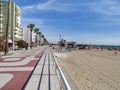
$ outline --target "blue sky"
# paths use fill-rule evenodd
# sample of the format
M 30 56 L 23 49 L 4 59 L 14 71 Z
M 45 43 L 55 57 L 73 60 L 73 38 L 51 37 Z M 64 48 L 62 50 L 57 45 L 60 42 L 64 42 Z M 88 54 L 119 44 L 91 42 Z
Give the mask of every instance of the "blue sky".
M 62 38 L 68 41 L 74 41 L 78 43 L 95 44 L 109 44 L 120 45 L 120 0 L 11 0 L 14 2 L 21 8 L 21 24 L 22 26 L 26 26 L 30 23 L 31 23 L 35 24 L 37 28 L 40 28 L 40 30 L 45 36 L 49 42 L 52 42 L 57 43 L 59 39 L 60 34 Z

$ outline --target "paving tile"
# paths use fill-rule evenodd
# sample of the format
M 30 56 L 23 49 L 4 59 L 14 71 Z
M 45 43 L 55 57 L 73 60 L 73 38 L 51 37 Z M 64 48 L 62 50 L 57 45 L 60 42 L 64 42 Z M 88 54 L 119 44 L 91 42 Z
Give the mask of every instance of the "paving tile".
M 29 76 L 31 72 L 27 71 L 23 72 L 5 72 L 8 73 L 15 75 L 14 76 L 8 83 L 1 88 L 1 90 L 21 90 L 24 84 Z
M 40 59 L 43 52 L 43 49 L 46 47 L 40 47 L 38 48 L 34 48 L 30 51 L 31 50 L 27 51 L 29 50 L 21 50 L 13 53 L 13 54 L 5 56 L 2 57 L 2 60 L 0 60 L 0 90 L 21 90 L 28 79 L 28 78 L 32 72 L 36 64 L 38 63 L 39 59 L 39 57 Z M 37 54 L 37 58 L 35 57 Z M 39 68 L 38 70 L 40 70 Z M 37 81 L 37 78 L 36 79 Z
M 0 74 L 0 89 L 14 77 L 14 75 L 13 74 L 5 73 L 7 74 L 1 73 Z

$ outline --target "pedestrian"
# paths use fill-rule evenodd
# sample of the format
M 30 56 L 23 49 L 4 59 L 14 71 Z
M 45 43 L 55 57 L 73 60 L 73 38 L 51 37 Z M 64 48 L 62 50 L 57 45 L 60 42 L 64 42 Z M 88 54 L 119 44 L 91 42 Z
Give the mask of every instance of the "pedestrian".
M 117 51 L 115 50 L 114 54 L 117 55 Z
M 26 45 L 26 50 L 28 50 L 28 42 Z

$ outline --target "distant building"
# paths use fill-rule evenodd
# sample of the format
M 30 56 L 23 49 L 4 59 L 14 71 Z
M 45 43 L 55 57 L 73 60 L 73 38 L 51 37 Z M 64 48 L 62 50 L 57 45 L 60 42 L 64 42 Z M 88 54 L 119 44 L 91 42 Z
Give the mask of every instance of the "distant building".
M 67 42 L 67 41 L 62 39 L 59 43 L 58 41 L 59 49 L 63 51 L 70 50 L 75 50 L 76 48 L 76 42 Z
M 22 33 L 22 40 L 27 41 L 25 42 L 30 43 L 30 29 L 26 27 L 22 27 L 21 29 Z
M 67 48 L 76 48 L 76 42 L 67 42 Z
M 17 41 L 21 39 L 22 39 L 22 32 L 20 28 L 20 21 L 21 23 L 20 15 L 21 11 L 19 7 L 13 2 L 11 2 L 10 7 L 11 7 L 10 14 L 10 31 L 8 31 L 9 33 L 8 38 L 9 38 L 8 42 L 9 44 L 13 42 L 14 40 L 16 42 Z M 7 19 L 8 15 L 7 17 L 8 7 L 8 2 L 6 1 L 0 1 L 0 36 L 4 36 L 5 34 L 7 22 Z
M 30 37 L 31 33 L 30 28 L 26 27 L 22 27 L 21 29 L 22 33 L 22 40 L 26 41 L 29 45 L 30 43 Z M 36 32 L 35 34 L 33 29 L 32 34 L 32 42 L 35 43 L 36 36 Z
M 36 34 L 33 29 L 32 36 L 32 42 L 35 43 L 36 39 Z
M 86 49 L 87 47 L 87 45 L 83 44 L 77 44 L 76 47 L 76 49 Z

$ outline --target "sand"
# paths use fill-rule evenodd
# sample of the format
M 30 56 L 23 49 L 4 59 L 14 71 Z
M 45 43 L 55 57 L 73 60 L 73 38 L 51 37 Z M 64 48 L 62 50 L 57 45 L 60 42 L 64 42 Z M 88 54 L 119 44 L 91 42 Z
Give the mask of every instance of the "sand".
M 66 56 L 64 52 L 63 57 L 61 54 L 58 60 L 61 65 L 67 72 L 71 77 L 79 89 L 80 90 L 120 90 L 120 52 L 117 52 L 117 55 L 114 54 L 114 51 L 102 50 L 104 51 L 98 50 L 79 50 L 75 51 L 68 52 L 67 51 Z

